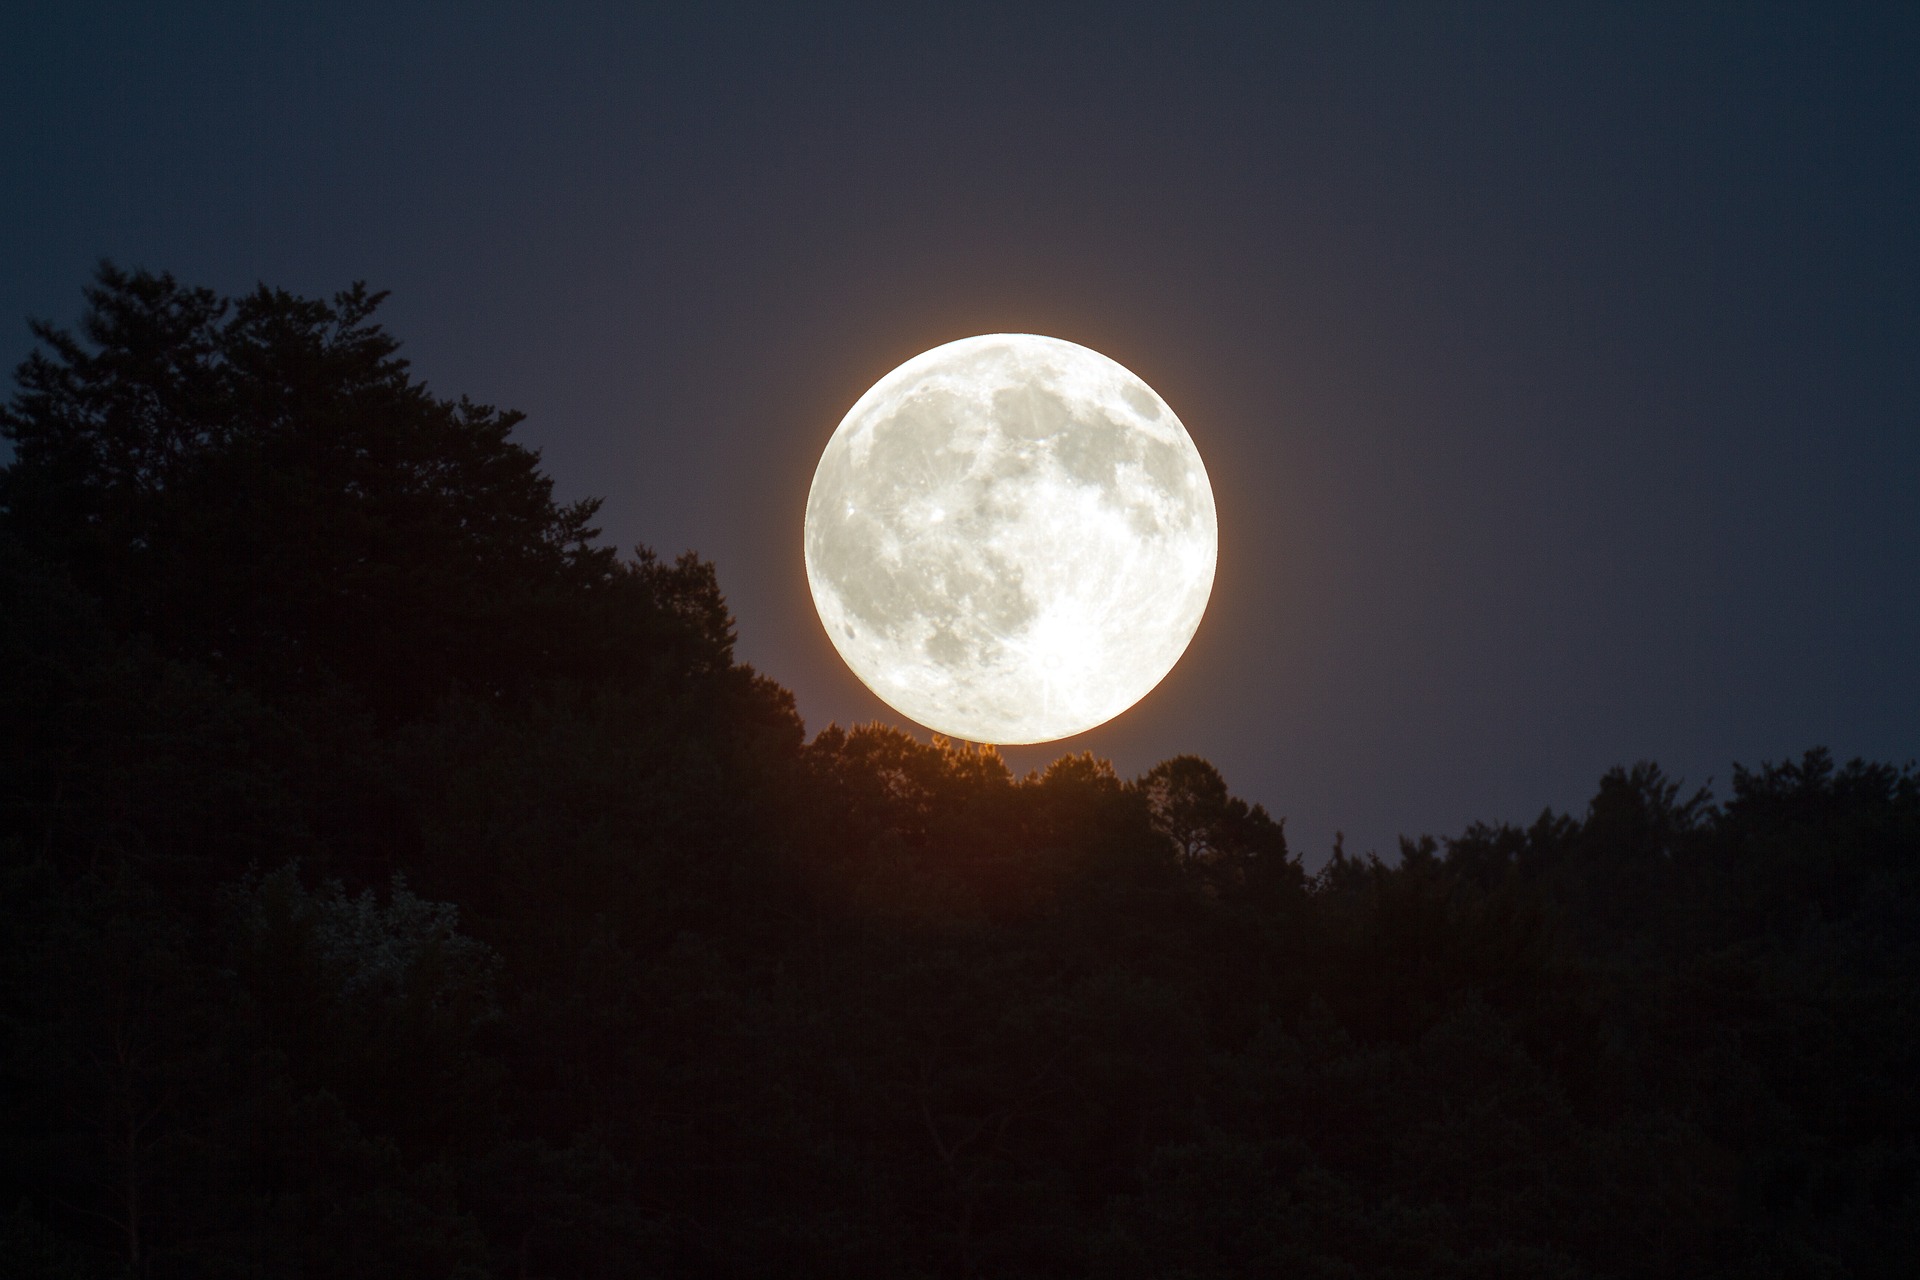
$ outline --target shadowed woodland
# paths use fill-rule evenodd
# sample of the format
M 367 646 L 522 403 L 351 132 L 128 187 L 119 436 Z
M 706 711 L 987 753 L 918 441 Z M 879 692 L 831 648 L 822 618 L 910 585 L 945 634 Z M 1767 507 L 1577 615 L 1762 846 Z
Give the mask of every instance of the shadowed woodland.
M 1395 864 L 1340 853 L 1309 877 L 1276 819 L 1234 797 L 1207 761 L 1181 755 L 1130 781 L 1085 754 L 1019 779 L 993 754 L 869 725 L 806 736 L 787 691 L 733 659 L 733 626 L 710 565 L 597 546 L 593 502 L 559 505 L 509 412 L 433 396 L 413 378 L 361 287 L 320 302 L 265 288 L 236 299 L 103 266 L 77 334 L 42 325 L 0 424 L 16 453 L 0 484 L 0 1274 L 54 1277 L 1401 1277 L 1908 1276 L 1920 1241 L 1920 774 L 1823 754 L 1733 772 L 1729 795 L 1694 794 L 1646 763 L 1606 774 L 1586 811 L 1405 842 Z

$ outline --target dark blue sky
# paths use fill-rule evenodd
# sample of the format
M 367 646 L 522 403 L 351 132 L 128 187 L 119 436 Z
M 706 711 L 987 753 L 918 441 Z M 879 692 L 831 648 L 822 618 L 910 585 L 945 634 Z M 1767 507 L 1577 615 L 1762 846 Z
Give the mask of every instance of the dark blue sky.
M 1395 836 L 1582 806 L 1604 768 L 1649 757 L 1694 783 L 1816 746 L 1900 762 L 1920 752 L 1920 7 L 1337 5 L 1274 16 L 1268 8 L 883 6 L 870 9 L 584 6 L 6 6 L 0 26 L 0 362 L 25 356 L 29 314 L 70 323 L 99 257 L 236 292 L 260 281 L 325 294 L 357 278 L 394 292 L 384 316 L 435 389 L 520 408 L 563 497 L 603 494 L 609 537 L 712 558 L 740 622 L 742 655 L 796 692 L 809 725 L 893 717 L 842 668 L 815 621 L 802 574 L 799 525 L 814 459 L 843 412 L 872 381 L 915 351 L 975 332 L 1033 330 L 1091 345 L 1141 373 L 1180 412 L 1208 463 L 1222 515 L 1221 577 L 1196 642 L 1165 685 L 1117 723 L 1057 746 L 1008 752 L 1019 768 L 1087 748 L 1131 774 L 1182 751 L 1213 759 L 1237 791 L 1281 814 L 1312 865 L 1342 828 L 1351 847 L 1391 850 Z

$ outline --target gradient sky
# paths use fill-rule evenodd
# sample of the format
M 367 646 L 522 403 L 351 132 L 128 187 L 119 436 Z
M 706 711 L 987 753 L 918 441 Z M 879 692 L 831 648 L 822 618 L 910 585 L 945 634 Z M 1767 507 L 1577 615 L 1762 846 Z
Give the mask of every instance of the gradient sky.
M 1609 5 L 1187 6 L 765 6 L 376 5 L 14 5 L 0 16 L 0 362 L 29 351 L 28 315 L 70 324 L 100 257 L 236 292 L 264 282 L 322 295 L 360 278 L 394 293 L 383 317 L 436 391 L 519 408 L 562 498 L 601 494 L 608 537 L 711 558 L 738 619 L 741 656 L 794 690 L 809 726 L 897 718 L 847 673 L 818 627 L 802 573 L 800 523 L 813 464 L 841 415 L 870 383 L 916 351 L 976 332 L 1043 332 L 1092 346 L 1142 374 L 1177 410 L 1205 456 L 1222 516 L 1220 579 L 1193 647 L 1161 688 L 1116 723 L 1053 747 L 1009 750 L 1018 769 L 1084 748 L 1134 775 L 1171 754 L 1198 753 L 1279 816 L 1311 866 L 1343 829 L 1351 850 L 1583 805 L 1605 768 L 1650 758 L 1695 784 L 1814 746 L 1903 763 L 1920 749 L 1920 6 Z

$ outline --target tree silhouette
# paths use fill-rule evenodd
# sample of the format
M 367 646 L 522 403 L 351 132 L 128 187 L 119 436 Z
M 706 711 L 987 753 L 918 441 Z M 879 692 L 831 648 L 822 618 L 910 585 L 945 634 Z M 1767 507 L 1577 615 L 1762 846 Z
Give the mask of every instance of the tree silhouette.
M 452 689 L 498 695 L 546 675 L 605 676 L 651 622 L 644 596 L 667 596 L 665 616 L 708 644 L 707 661 L 724 664 L 729 641 L 710 611 L 717 596 L 690 566 L 622 565 L 611 549 L 592 545 L 597 499 L 557 505 L 535 454 L 508 439 L 522 415 L 430 395 L 373 317 L 384 296 L 356 285 L 324 303 L 263 286 L 235 300 L 111 264 L 100 267 L 78 337 L 42 322 L 33 327 L 42 344 L 18 370 L 18 390 L 0 421 L 17 454 L 0 481 L 6 524 L 34 556 L 66 568 L 80 588 L 102 601 L 114 626 L 153 637 L 165 650 L 247 679 L 305 687 L 340 681 L 383 715 L 413 714 Z
M 381 296 L 356 287 L 322 303 L 263 288 L 238 299 L 102 267 L 78 338 L 44 325 L 0 425 L 18 451 L 0 474 L 0 1274 L 88 1277 L 987 1276 L 1906 1276 L 1920 1213 L 1920 773 L 1824 754 L 1734 771 L 1730 796 L 1692 795 L 1649 763 L 1607 772 L 1582 812 L 1404 839 L 1396 861 L 1343 850 L 1309 881 L 1275 820 L 1195 755 L 1174 756 L 1131 781 L 1085 752 L 1017 778 L 995 752 L 870 724 L 805 736 L 788 693 L 734 660 L 734 627 L 712 565 L 595 547 L 591 503 L 559 504 L 507 413 L 429 395 L 372 318 Z

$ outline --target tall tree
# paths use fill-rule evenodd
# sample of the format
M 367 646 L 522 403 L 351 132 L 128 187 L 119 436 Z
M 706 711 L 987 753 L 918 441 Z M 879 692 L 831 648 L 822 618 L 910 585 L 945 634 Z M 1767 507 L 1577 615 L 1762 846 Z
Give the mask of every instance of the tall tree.
M 508 438 L 523 415 L 430 394 L 373 316 L 384 297 L 358 284 L 325 302 L 262 286 L 239 299 L 107 263 L 98 270 L 78 336 L 43 322 L 32 326 L 42 345 L 17 369 L 18 390 L 0 420 L 17 453 L 0 475 L 0 519 L 36 557 L 64 568 L 82 589 L 101 600 L 113 625 L 150 636 L 166 650 L 249 680 L 291 686 L 346 685 L 383 716 L 409 715 L 453 688 L 495 696 L 542 675 L 589 677 L 617 668 L 638 630 L 693 631 L 722 666 L 732 639 L 724 624 L 695 607 L 661 610 L 655 597 L 700 588 L 683 569 L 620 563 L 612 549 L 593 545 L 596 500 L 557 504 L 535 453 Z

